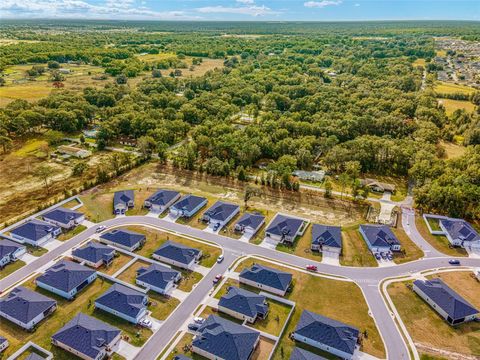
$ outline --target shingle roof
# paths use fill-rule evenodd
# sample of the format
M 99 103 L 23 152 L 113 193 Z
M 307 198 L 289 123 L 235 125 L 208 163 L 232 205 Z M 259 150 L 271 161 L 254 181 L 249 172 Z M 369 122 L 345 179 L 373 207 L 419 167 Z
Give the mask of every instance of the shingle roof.
M 280 236 L 287 235 L 294 236 L 299 230 L 304 222 L 304 220 L 297 218 L 286 216 L 279 213 L 271 222 L 265 232 Z
M 147 200 L 148 201 L 152 204 L 163 206 L 167 204 L 179 195 L 179 192 L 170 190 L 158 190 L 158 191 L 151 195 Z
M 72 255 L 74 256 L 90 262 L 96 263 L 100 261 L 112 257 L 115 250 L 105 245 L 92 241 L 80 248 L 78 248 L 72 251 Z
M 56 305 L 56 301 L 34 291 L 28 289 L 22 286 L 19 286 L 11 291 L 8 295 L 0 300 L 0 312 L 4 313 L 24 323 L 27 323 L 45 311 Z
M 205 217 L 209 217 L 210 219 L 219 221 L 223 221 L 230 217 L 235 211 L 239 210 L 239 206 L 238 205 L 221 201 L 218 201 L 208 209 L 204 214 Z
M 85 266 L 66 260 L 60 262 L 47 269 L 45 273 L 36 279 L 37 282 L 41 282 L 64 292 L 69 292 L 81 284 L 97 271 L 95 271 Z
M 26 247 L 13 241 L 8 240 L 4 239 L 6 240 L 0 240 L 0 259 L 1 259 L 15 252 L 20 248 Z
M 25 359 L 26 360 L 45 360 L 45 358 L 41 356 L 36 353 L 33 352 L 29 354 Z
M 32 219 L 25 223 L 10 231 L 11 233 L 31 240 L 36 241 L 55 231 L 59 229 L 59 227 L 43 221 Z
M 165 266 L 157 264 L 152 264 L 147 268 L 142 268 L 137 271 L 137 280 L 141 281 L 158 288 L 164 289 L 169 283 L 173 281 L 179 276 L 180 272 Z
M 245 213 L 239 220 L 236 224 L 242 227 L 250 227 L 254 229 L 256 229 L 264 222 L 265 218 L 266 217 L 262 215 L 257 213 Z
M 81 313 L 78 314 L 78 315 L 52 336 L 52 339 L 64 344 L 92 358 L 96 358 L 100 352 L 116 338 L 121 332 L 120 330 L 112 326 L 94 318 Z
M 125 190 L 123 191 L 118 191 L 114 193 L 114 206 L 116 206 L 118 204 L 124 204 L 126 207 L 128 204 L 128 202 L 134 200 L 134 191 L 132 190 Z
M 5 337 L 1 336 L 0 337 L 0 345 L 6 342 L 7 341 L 8 341 Z
M 174 358 L 174 360 L 191 360 L 191 358 L 181 354 L 177 355 Z
M 459 319 L 471 315 L 477 314 L 479 311 L 471 304 L 452 289 L 440 279 L 436 278 L 431 280 L 418 280 L 414 281 L 415 285 L 442 309 L 453 319 Z
M 243 314 L 249 317 L 256 317 L 258 313 L 265 314 L 268 310 L 268 306 L 265 302 L 266 300 L 265 296 L 260 295 L 237 287 L 229 287 L 228 291 L 219 301 L 218 305 L 232 310 L 239 313 Z
M 124 246 L 131 247 L 145 240 L 145 235 L 133 231 L 122 229 L 115 229 L 101 235 L 100 238 L 119 244 Z
M 390 247 L 393 245 L 399 245 L 400 243 L 396 236 L 394 235 L 389 226 L 385 225 L 370 225 L 364 224 L 359 226 L 365 235 L 368 242 L 374 247 Z
M 341 227 L 337 226 L 332 226 L 316 224 L 313 224 L 312 229 L 312 244 L 340 248 L 342 248 L 342 242 Z
M 355 350 L 359 334 L 359 330 L 346 324 L 340 322 L 320 315 L 306 310 L 304 310 L 298 323 L 295 330 L 296 334 L 321 343 L 349 354 L 353 354 Z
M 147 295 L 143 293 L 126 286 L 116 283 L 109 288 L 105 293 L 95 300 L 95 303 L 103 305 L 128 316 L 136 318 L 139 313 L 146 309 Z
M 301 348 L 295 347 L 292 352 L 290 357 L 289 360 L 325 360 L 327 359 L 323 357 L 310 352 L 305 350 Z
M 193 248 L 188 247 L 184 245 L 171 241 L 167 241 L 158 248 L 154 253 L 154 254 L 185 264 L 189 264 L 193 259 L 197 257 L 200 252 L 200 250 Z
M 59 222 L 63 224 L 68 224 L 70 221 L 75 220 L 83 216 L 84 215 L 80 212 L 79 212 L 69 209 L 63 207 L 59 207 L 43 215 L 43 219 L 48 219 Z
M 473 227 L 469 223 L 462 219 L 441 219 L 440 222 L 451 237 L 453 239 L 460 239 L 464 241 L 470 242 L 475 241 L 480 241 L 480 236 Z
M 239 277 L 269 286 L 283 291 L 287 290 L 292 280 L 292 274 L 288 273 L 272 268 L 258 264 L 254 264 L 250 269 L 243 269 Z
M 198 330 L 199 334 L 193 341 L 194 346 L 218 357 L 223 359 L 234 360 L 248 360 L 259 337 L 259 332 L 237 324 L 214 315 L 210 315 L 204 323 Z
M 193 210 L 202 203 L 206 201 L 206 198 L 193 195 L 189 194 L 184 196 L 177 202 L 173 205 L 172 204 L 172 208 L 179 210 L 182 210 L 188 212 Z

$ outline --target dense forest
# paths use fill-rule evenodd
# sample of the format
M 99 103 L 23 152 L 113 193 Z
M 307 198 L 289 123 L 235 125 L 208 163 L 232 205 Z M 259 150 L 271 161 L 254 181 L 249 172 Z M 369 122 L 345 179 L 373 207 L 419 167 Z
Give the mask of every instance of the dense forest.
M 87 87 L 81 92 L 60 90 L 37 102 L 15 100 L 0 110 L 0 144 L 7 152 L 10 142 L 49 129 L 69 134 L 98 125 L 98 146 L 102 148 L 125 138 L 135 139 L 142 152 L 166 160 L 168 147 L 182 142 L 169 159 L 176 167 L 207 172 L 214 175 L 243 177 L 261 161 L 269 160 L 268 170 L 274 185 L 294 188 L 290 175 L 294 169 L 311 169 L 317 165 L 333 174 L 349 173 L 354 180 L 363 174 L 389 175 L 408 178 L 415 187 L 416 205 L 421 208 L 480 220 L 480 118 L 478 106 L 472 114 L 459 109 L 450 117 L 438 102 L 433 87 L 436 69 L 413 65 L 416 59 L 426 59 L 427 63 L 436 55 L 432 36 L 446 35 L 473 38 L 479 36 L 478 24 L 453 22 L 447 26 L 434 22 L 295 24 L 240 23 L 228 28 L 224 23 L 175 23 L 75 22 L 71 23 L 5 22 L 0 28 L 1 37 L 23 41 L 0 48 L 0 71 L 11 65 L 48 63 L 53 68 L 62 63 L 79 62 L 100 66 L 115 79 L 101 88 Z M 180 76 L 188 56 L 195 65 L 206 58 L 223 59 L 223 66 L 196 77 Z M 461 136 L 467 153 L 455 159 L 446 159 L 439 143 Z M 175 56 L 147 63 L 141 61 L 138 55 L 170 53 Z M 150 76 L 145 76 L 134 86 L 129 80 L 147 72 Z M 162 76 L 159 69 L 176 69 L 168 76 Z M 480 96 L 476 92 L 471 99 L 479 105 Z

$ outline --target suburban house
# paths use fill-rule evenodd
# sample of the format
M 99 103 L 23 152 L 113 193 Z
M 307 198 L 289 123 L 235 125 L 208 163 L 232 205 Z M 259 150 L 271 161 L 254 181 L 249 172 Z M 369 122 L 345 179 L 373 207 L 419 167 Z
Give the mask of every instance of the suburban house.
M 130 287 L 115 283 L 105 293 L 95 300 L 95 308 L 100 309 L 132 323 L 137 324 L 142 318 L 146 316 L 147 312 L 148 297 L 145 293 L 135 290 Z
M 118 348 L 121 338 L 121 331 L 117 328 L 103 322 L 97 319 L 81 313 L 80 313 L 52 336 L 51 340 L 53 345 L 57 346 L 85 360 L 99 360 L 112 355 Z
M 7 339 L 1 336 L 0 337 L 0 353 L 2 353 L 9 345 L 9 343 Z
M 103 265 L 108 266 L 112 263 L 115 255 L 115 249 L 105 245 L 95 242 L 91 241 L 83 246 L 72 251 L 72 258 L 77 261 L 94 268 L 98 268 Z
M 289 360 L 325 360 L 327 359 L 323 357 L 315 354 L 303 349 L 295 346 L 290 356 Z
M 148 289 L 164 295 L 168 293 L 181 278 L 181 273 L 166 266 L 158 264 L 152 264 L 147 268 L 143 267 L 137 270 L 136 284 L 144 287 Z
M 122 249 L 132 252 L 139 248 L 144 244 L 146 240 L 146 236 L 142 234 L 132 231 L 124 229 L 115 229 L 101 235 L 99 239 L 103 243 L 116 246 Z
M 53 238 L 61 234 L 61 228 L 57 226 L 41 220 L 33 219 L 26 222 L 10 231 L 11 237 L 23 243 L 27 243 L 36 246 L 40 246 L 48 241 Z
M 92 155 L 92 152 L 88 150 L 80 148 L 73 146 L 63 145 L 61 145 L 57 147 L 57 152 L 58 152 L 65 155 L 80 158 L 86 158 Z
M 43 220 L 65 229 L 69 229 L 73 228 L 85 220 L 85 216 L 83 213 L 62 207 L 59 207 L 43 215 Z
M 306 228 L 304 220 L 300 218 L 288 216 L 281 214 L 277 214 L 267 227 L 265 236 L 279 242 L 287 242 L 292 243 L 297 236 L 303 234 Z
M 197 249 L 193 248 L 171 241 L 166 241 L 153 253 L 152 257 L 157 260 L 167 263 L 171 265 L 186 269 L 192 269 L 195 263 L 195 262 L 199 261 L 202 255 L 202 251 Z
M 144 201 L 144 207 L 147 208 L 151 211 L 157 213 L 161 213 L 167 209 L 176 201 L 181 197 L 180 193 L 176 191 L 168 190 L 159 190 Z
M 325 176 L 325 171 L 321 170 L 312 171 L 296 170 L 294 171 L 293 171 L 292 175 L 297 177 L 302 180 L 318 182 L 322 182 Z
M 210 315 L 200 327 L 198 330 L 198 335 L 193 339 L 192 346 L 192 352 L 212 360 L 222 359 L 229 360 L 250 360 L 260 340 L 260 333 L 254 330 L 227 320 L 215 315 Z
M 359 230 L 366 243 L 368 247 L 372 253 L 387 253 L 393 251 L 400 251 L 401 245 L 397 237 L 394 235 L 389 226 L 385 225 L 370 225 L 364 224 L 359 226 Z
M 85 266 L 66 260 L 60 262 L 47 269 L 45 273 L 35 279 L 36 285 L 41 288 L 47 290 L 67 299 L 73 299 L 76 295 L 80 291 L 97 278 L 97 272 Z
M 424 300 L 443 318 L 451 325 L 455 325 L 474 320 L 478 317 L 479 310 L 478 310 L 471 304 L 452 289 L 440 279 L 436 278 L 431 280 L 416 280 L 413 284 L 413 291 L 419 295 Z
M 175 356 L 173 360 L 193 360 L 187 356 L 180 354 L 179 354 Z
M 233 217 L 239 213 L 240 209 L 238 205 L 221 201 L 218 201 L 210 207 L 202 216 L 202 221 L 209 223 L 210 227 L 214 228 L 215 230 L 223 228 Z
M 313 251 L 328 252 L 340 254 L 342 249 L 342 240 L 341 227 L 337 226 L 322 225 L 318 224 L 312 224 L 312 235 L 311 250 Z
M 245 213 L 237 222 L 235 225 L 235 231 L 252 236 L 256 234 L 265 222 L 265 216 L 258 213 Z
M 480 250 L 480 236 L 476 230 L 472 227 L 470 223 L 462 219 L 439 219 L 439 225 L 445 235 L 450 243 L 454 246 L 458 246 L 469 249 L 476 249 Z
M 380 182 L 374 179 L 368 178 L 364 178 L 366 179 L 361 179 L 360 182 L 362 185 L 367 187 L 371 190 L 375 192 L 379 192 L 381 193 L 386 192 L 395 193 L 396 187 L 395 189 L 395 185 L 386 183 Z
M 1 269 L 8 264 L 16 261 L 21 256 L 26 253 L 26 247 L 18 243 L 5 239 L 0 240 L 0 269 Z
M 118 191 L 114 193 L 113 206 L 114 210 L 114 214 L 118 215 L 119 214 L 125 214 L 126 211 L 134 207 L 134 191 L 132 190 L 124 190 L 122 191 Z
M 266 297 L 237 287 L 231 286 L 228 289 L 226 294 L 220 298 L 218 305 L 218 310 L 240 320 L 246 320 L 251 323 L 254 323 L 257 318 L 265 319 L 267 315 L 270 307 L 266 301 Z
M 201 208 L 205 206 L 208 202 L 206 198 L 193 195 L 189 194 L 182 197 L 180 200 L 170 207 L 170 214 L 174 216 L 184 217 L 187 218 L 191 217 L 197 213 Z
M 335 355 L 343 359 L 351 359 L 356 351 L 359 347 L 358 341 L 359 335 L 359 330 L 351 326 L 306 310 L 304 310 L 297 325 L 295 330 L 292 335 L 293 339 L 300 342 Z
M 265 290 L 278 295 L 284 296 L 288 290 L 292 281 L 292 274 L 283 271 L 258 264 L 254 264 L 251 268 L 247 268 L 243 269 L 239 276 L 239 282 L 248 285 Z
M 0 316 L 10 321 L 27 330 L 31 330 L 41 321 L 56 310 L 57 305 L 56 301 L 34 291 L 28 289 L 22 286 L 19 286 L 9 292 L 4 298 L 0 299 Z

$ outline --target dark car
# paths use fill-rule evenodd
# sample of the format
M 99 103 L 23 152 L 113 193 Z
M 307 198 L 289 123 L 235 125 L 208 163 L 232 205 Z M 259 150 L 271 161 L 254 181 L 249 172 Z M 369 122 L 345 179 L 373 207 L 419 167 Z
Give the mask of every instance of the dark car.
M 456 259 L 451 259 L 450 261 L 449 259 L 449 264 L 452 265 L 460 265 L 460 261 Z
M 200 325 L 195 323 L 192 323 L 188 325 L 188 329 L 193 331 L 197 331 L 199 329 Z
M 374 255 L 377 260 L 380 260 L 381 258 L 380 254 L 379 253 L 375 253 Z
M 387 253 L 387 257 L 389 261 L 392 261 L 393 259 L 393 254 L 391 253 Z

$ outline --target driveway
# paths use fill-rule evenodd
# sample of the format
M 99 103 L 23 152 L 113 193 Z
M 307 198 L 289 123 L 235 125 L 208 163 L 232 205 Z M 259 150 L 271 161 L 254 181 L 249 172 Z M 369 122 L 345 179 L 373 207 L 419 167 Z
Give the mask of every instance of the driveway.
M 28 264 L 38 259 L 38 258 L 30 254 L 26 253 L 25 253 L 18 259 Z
M 134 346 L 123 340 L 121 340 L 119 344 L 119 349 L 118 347 L 117 353 L 125 358 L 125 359 L 130 360 L 134 359 L 137 355 L 140 349 L 140 348 Z
M 63 244 L 64 243 L 60 241 L 55 239 L 51 239 L 47 242 L 41 246 L 49 251 L 51 251 L 55 249 Z
M 322 264 L 336 265 L 338 266 L 340 265 L 339 258 L 339 254 L 334 252 L 324 251 L 322 253 Z

